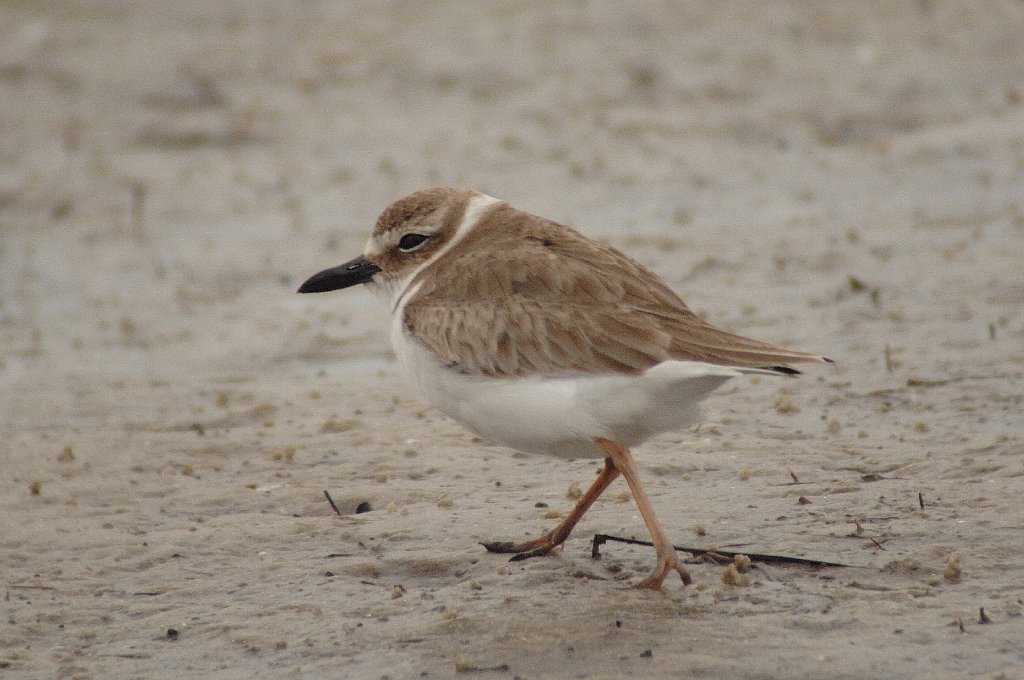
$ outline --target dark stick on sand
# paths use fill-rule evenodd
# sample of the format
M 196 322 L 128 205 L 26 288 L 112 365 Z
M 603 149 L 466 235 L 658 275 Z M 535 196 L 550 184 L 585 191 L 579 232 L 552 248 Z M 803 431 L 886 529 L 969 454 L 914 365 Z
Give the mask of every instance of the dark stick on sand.
M 331 507 L 336 513 L 339 517 L 343 515 L 335 503 L 327 490 L 324 490 L 323 493 L 325 497 L 329 503 Z
M 717 549 L 708 549 L 674 546 L 676 550 L 690 553 L 695 557 L 706 557 L 713 559 L 717 556 L 733 558 L 740 554 L 749 557 L 751 561 L 769 563 L 796 564 L 817 567 L 849 567 L 850 565 L 819 560 L 804 558 L 746 552 L 734 552 Z M 603 534 L 595 534 L 592 545 L 592 558 L 596 559 L 600 557 L 599 547 L 608 541 L 612 541 L 635 545 L 653 546 L 652 542 L 636 539 L 626 538 Z

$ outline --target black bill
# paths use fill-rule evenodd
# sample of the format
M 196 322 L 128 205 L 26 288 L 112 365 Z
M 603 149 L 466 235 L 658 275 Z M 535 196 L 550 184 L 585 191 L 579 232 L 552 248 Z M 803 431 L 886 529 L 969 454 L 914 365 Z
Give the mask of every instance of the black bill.
M 335 267 L 324 270 L 312 276 L 300 286 L 297 293 L 313 293 L 324 292 L 346 288 L 354 285 L 366 283 L 381 269 L 361 255 L 350 261 Z

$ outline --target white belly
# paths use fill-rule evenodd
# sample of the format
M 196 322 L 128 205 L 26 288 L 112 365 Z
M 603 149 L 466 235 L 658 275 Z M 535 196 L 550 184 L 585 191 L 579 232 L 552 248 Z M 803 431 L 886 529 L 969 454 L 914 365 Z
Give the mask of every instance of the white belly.
M 684 428 L 696 421 L 699 401 L 728 379 L 741 374 L 740 370 L 700 362 L 670 361 L 660 364 L 637 376 L 610 374 L 548 378 L 540 377 L 497 379 L 466 375 L 446 367 L 425 347 L 406 336 L 399 321 L 392 327 L 392 339 L 396 353 L 410 379 L 434 405 L 484 439 L 522 451 L 564 457 L 603 457 L 604 453 L 592 442 L 598 438 L 610 439 L 631 447 L 658 433 Z

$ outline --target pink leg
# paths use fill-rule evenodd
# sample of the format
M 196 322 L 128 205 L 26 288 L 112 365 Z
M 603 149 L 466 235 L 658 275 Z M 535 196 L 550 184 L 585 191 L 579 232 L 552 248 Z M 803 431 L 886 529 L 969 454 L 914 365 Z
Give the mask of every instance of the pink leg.
M 596 439 L 596 443 L 607 454 L 609 459 L 625 478 L 650 534 L 657 553 L 657 565 L 653 573 L 636 586 L 640 588 L 659 589 L 670 571 L 677 571 L 685 585 L 691 583 L 691 578 L 657 519 L 649 499 L 640 481 L 635 462 L 628 448 L 616 442 L 605 439 Z
M 609 484 L 617 478 L 620 472 L 610 457 L 605 459 L 605 466 L 601 472 L 567 517 L 554 529 L 536 539 L 520 543 L 508 542 L 490 542 L 481 544 L 490 552 L 503 553 L 517 553 L 510 561 L 517 561 L 548 554 L 552 549 L 565 541 L 576 524 Z

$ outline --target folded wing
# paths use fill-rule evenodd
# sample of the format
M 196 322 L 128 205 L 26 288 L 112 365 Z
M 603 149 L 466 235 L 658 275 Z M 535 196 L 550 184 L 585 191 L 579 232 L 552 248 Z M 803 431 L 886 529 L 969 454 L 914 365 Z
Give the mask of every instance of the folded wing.
M 787 350 L 718 329 L 699 318 L 652 272 L 610 247 L 592 241 L 571 229 L 531 215 L 525 232 L 506 228 L 515 212 L 520 226 L 524 214 L 502 205 L 461 244 L 420 275 L 421 285 L 405 306 L 403 322 L 416 338 L 439 356 L 443 362 L 466 373 L 509 378 L 531 374 L 560 375 L 601 372 L 636 374 L 666 360 L 693 360 L 734 367 L 794 373 L 791 363 L 828 360 L 821 356 Z M 476 248 L 478 239 L 486 239 L 488 248 Z

